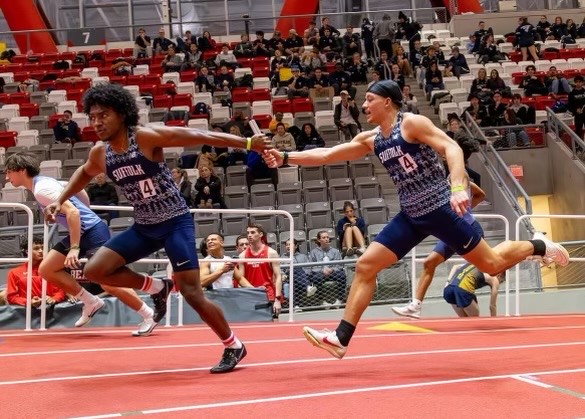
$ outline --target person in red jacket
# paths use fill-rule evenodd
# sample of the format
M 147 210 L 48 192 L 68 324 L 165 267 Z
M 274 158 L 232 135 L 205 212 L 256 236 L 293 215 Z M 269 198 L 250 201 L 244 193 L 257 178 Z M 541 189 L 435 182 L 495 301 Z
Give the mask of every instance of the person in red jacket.
M 8 304 L 26 306 L 27 284 L 27 275 L 28 263 L 26 262 L 21 265 L 10 270 L 7 276 L 7 298 Z M 42 279 L 38 272 L 38 268 L 43 259 L 43 241 L 41 237 L 33 236 L 32 259 L 32 305 L 35 307 L 40 307 L 42 300 L 41 296 L 42 292 Z M 57 304 L 65 299 L 65 292 L 47 282 L 46 301 L 47 305 Z M 28 243 L 24 240 L 21 244 L 22 251 L 25 257 L 27 256 Z

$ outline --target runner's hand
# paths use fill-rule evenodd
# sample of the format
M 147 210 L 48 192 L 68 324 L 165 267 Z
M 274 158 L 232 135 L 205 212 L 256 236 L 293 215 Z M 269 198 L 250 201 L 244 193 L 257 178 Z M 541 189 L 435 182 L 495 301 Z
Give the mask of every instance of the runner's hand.
M 261 154 L 265 151 L 272 148 L 272 141 L 266 135 L 262 133 L 263 134 L 256 134 L 251 137 L 251 149 Z
M 273 168 L 277 168 L 283 165 L 283 158 L 281 154 L 278 150 L 272 149 L 262 154 L 262 156 L 264 160 L 268 167 Z
M 64 265 L 66 268 L 73 269 L 79 269 L 81 265 L 78 258 L 80 249 L 70 249 L 66 257 L 66 259 Z
M 58 202 L 54 202 L 54 203 L 48 205 L 43 211 L 45 219 L 45 222 L 50 223 L 54 223 L 55 221 L 55 217 L 60 211 L 60 206 L 61 206 Z
M 467 209 L 470 205 L 470 200 L 468 195 L 466 191 L 455 191 L 457 192 L 452 192 L 450 201 L 451 207 L 460 217 L 467 212 Z
M 273 305 L 273 311 L 276 316 L 280 315 L 282 309 L 280 300 L 277 298 L 276 298 Z

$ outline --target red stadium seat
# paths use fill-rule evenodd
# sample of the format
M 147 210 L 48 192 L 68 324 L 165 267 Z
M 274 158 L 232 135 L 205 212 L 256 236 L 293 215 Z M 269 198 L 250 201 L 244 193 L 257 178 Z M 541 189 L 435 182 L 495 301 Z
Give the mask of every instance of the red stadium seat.
M 142 75 L 129 75 L 128 77 L 127 75 L 127 80 L 126 84 L 129 85 L 140 85 L 144 83 L 144 76 Z
M 27 63 L 28 62 L 28 58 L 27 55 L 15 55 L 12 59 L 12 63 L 21 64 Z
M 231 92 L 232 96 L 232 100 L 234 103 L 239 102 L 251 102 L 251 97 L 252 89 L 244 87 L 234 87 Z
M 104 66 L 105 65 L 104 61 L 100 60 L 90 60 L 88 64 L 89 67 L 94 67 L 99 68 Z
M 81 141 L 88 142 L 94 142 L 94 143 L 99 140 L 95 130 L 92 126 L 85 126 L 81 131 L 81 136 L 80 134 Z
M 61 52 L 59 55 L 59 60 L 69 60 L 73 61 L 75 58 L 76 52 L 70 51 L 66 51 L 68 52 Z
M 183 120 L 170 120 L 165 123 L 166 126 L 185 127 L 186 125 L 185 121 Z
M 70 100 L 75 100 L 79 105 L 82 101 L 82 99 L 84 92 L 88 89 L 68 89 L 67 92 L 67 99 Z
M 39 114 L 39 108 L 38 104 L 30 103 L 24 103 L 20 105 L 20 116 L 23 117 L 27 117 L 31 118 L 34 116 L 38 116 Z
M 526 134 L 527 133 L 531 143 L 538 146 L 544 144 L 544 132 L 542 128 L 536 127 L 529 127 L 525 128 L 525 130 Z
M 153 101 L 154 107 L 157 108 L 170 108 L 172 105 L 172 97 L 169 95 L 156 95 L 158 96 L 154 96 Z
M 290 100 L 286 99 L 275 99 L 272 101 L 272 105 L 273 113 L 281 112 L 284 113 L 292 113 L 292 104 Z
M 0 132 L 0 147 L 5 147 L 3 148 L 7 149 L 16 145 L 16 142 L 17 132 L 13 131 L 10 131 L 6 132 Z
M 535 109 L 538 110 L 546 110 L 547 107 L 551 108 L 555 104 L 556 100 L 548 97 L 546 96 L 535 97 L 536 102 L 535 105 Z
M 29 74 L 29 78 L 40 81 L 46 76 L 47 72 L 45 71 L 34 71 Z
M 154 84 L 158 85 L 161 84 L 161 80 L 159 75 L 155 74 L 149 74 L 144 76 L 144 83 L 147 84 Z
M 193 70 L 186 70 L 180 73 L 180 81 L 183 82 L 192 82 L 195 78 L 197 76 L 197 72 Z
M 192 106 L 192 98 L 191 94 L 176 94 L 173 98 L 173 106 L 188 106 L 190 110 Z
M 270 70 L 268 66 L 255 66 L 252 71 L 253 77 L 268 77 Z
M 14 73 L 14 77 L 13 77 L 15 82 L 22 82 L 29 78 L 30 74 L 28 71 L 22 71 L 20 72 Z
M 157 95 L 162 95 L 169 94 L 167 95 L 175 94 L 176 92 L 176 86 L 172 83 L 166 83 L 164 84 L 158 84 L 157 89 Z
M 9 103 L 14 104 L 19 104 L 30 103 L 30 100 L 29 93 L 12 93 L 11 95 L 10 93 Z
M 292 108 L 293 114 L 297 113 L 298 112 L 313 112 L 313 108 L 311 100 L 308 98 L 294 98 L 292 101 Z
M 260 129 L 268 129 L 270 123 L 272 119 L 272 115 L 254 115 L 253 118 L 257 123 Z
M 51 63 L 55 61 L 59 60 L 59 53 L 43 53 L 41 57 L 41 63 L 44 62 L 49 62 Z
M 110 77 L 110 83 L 114 84 L 127 85 L 127 76 L 114 76 Z
M 86 90 L 90 88 L 91 86 L 91 79 L 87 78 L 83 78 L 83 79 L 75 81 L 73 84 L 74 88 L 77 89 L 82 89 Z
M 267 100 L 271 100 L 271 98 L 270 89 L 266 88 L 262 89 L 253 89 L 252 92 L 252 101 Z
M 32 63 L 24 63 L 22 67 L 23 71 L 36 71 L 40 68 L 40 64 L 39 62 L 36 62 Z
M 559 58 L 559 56 L 558 52 L 554 51 L 544 51 L 542 54 L 542 59 L 547 60 L 551 60 Z
M 123 53 L 121 49 L 117 48 L 110 48 L 106 53 L 105 58 L 111 58 L 113 59 L 124 56 L 123 55 Z

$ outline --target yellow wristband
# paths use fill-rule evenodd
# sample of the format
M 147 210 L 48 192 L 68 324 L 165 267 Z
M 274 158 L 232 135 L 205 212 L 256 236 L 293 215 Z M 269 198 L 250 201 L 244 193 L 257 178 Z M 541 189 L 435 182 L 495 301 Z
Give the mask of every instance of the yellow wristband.
M 452 186 L 450 190 L 452 191 L 450 192 L 455 192 L 464 191 L 465 189 L 463 185 L 454 185 L 456 186 Z
M 252 139 L 251 137 L 247 137 L 247 141 L 246 150 L 249 151 L 251 150 Z

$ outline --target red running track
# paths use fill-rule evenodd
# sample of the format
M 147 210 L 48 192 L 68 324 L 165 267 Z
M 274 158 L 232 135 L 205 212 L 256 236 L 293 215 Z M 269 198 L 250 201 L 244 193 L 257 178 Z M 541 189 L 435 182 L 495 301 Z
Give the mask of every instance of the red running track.
M 358 328 L 345 358 L 339 361 L 306 342 L 300 331 L 300 324 L 282 323 L 274 325 L 238 325 L 233 328 L 248 347 L 248 355 L 236 372 L 224 375 L 210 375 L 208 369 L 219 360 L 222 350 L 214 335 L 206 327 L 162 328 L 149 338 L 132 338 L 128 329 L 96 329 L 48 332 L 8 332 L 0 334 L 0 397 L 3 417 L 116 417 L 148 414 L 161 417 L 255 418 L 273 416 L 281 418 L 318 417 L 344 418 L 359 415 L 366 418 L 417 417 L 449 418 L 460 417 L 576 417 L 585 415 L 585 365 L 582 354 L 585 349 L 585 316 L 568 316 L 431 320 L 400 323 L 430 330 L 426 333 L 380 331 L 371 327 L 387 324 L 387 320 L 362 322 Z M 310 324 L 315 327 L 335 327 L 331 322 Z

